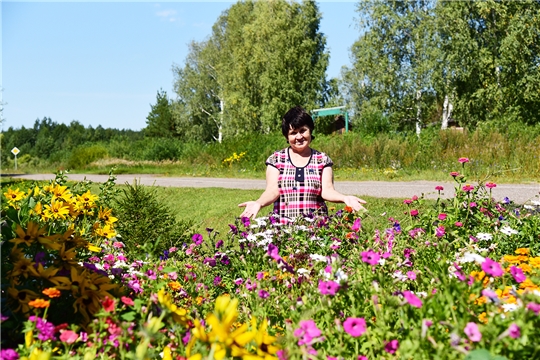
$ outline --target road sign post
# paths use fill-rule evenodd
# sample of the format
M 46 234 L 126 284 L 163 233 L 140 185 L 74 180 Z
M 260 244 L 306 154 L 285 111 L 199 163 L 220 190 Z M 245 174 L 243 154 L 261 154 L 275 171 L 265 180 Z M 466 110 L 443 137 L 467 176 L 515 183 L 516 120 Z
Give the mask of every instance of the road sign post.
M 16 147 L 14 147 L 11 151 L 14 155 L 14 169 L 17 170 L 17 155 L 19 154 L 20 150 Z

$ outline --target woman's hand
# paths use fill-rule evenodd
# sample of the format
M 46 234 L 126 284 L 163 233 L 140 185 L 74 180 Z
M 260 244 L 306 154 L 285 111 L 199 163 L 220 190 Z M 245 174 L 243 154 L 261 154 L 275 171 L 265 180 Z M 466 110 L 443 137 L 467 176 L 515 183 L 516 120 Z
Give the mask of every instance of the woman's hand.
M 256 201 L 247 201 L 249 202 L 245 202 L 238 205 L 240 207 L 245 207 L 245 208 L 243 212 L 240 216 L 241 217 L 256 218 L 256 217 L 258 213 L 261 208 L 261 204 L 260 204 Z
M 366 204 L 366 201 L 359 198 L 355 196 L 344 196 L 344 200 L 342 201 L 346 204 L 345 205 L 351 208 L 355 211 L 359 211 L 361 209 L 366 210 L 362 205 L 362 204 Z

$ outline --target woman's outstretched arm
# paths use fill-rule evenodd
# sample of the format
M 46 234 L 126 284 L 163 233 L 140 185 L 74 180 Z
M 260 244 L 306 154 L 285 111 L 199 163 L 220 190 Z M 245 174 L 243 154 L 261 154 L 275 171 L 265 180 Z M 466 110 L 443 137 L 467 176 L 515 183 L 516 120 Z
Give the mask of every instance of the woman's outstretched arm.
M 255 218 L 260 210 L 262 208 L 269 205 L 274 203 L 278 199 L 279 195 L 278 179 L 279 175 L 279 170 L 268 164 L 266 172 L 266 189 L 256 201 L 250 201 L 242 203 L 237 206 L 241 207 L 245 207 L 244 211 L 242 212 L 241 217 Z
M 333 171 L 332 167 L 328 166 L 323 169 L 322 174 L 322 190 L 321 194 L 322 198 L 326 201 L 337 203 L 344 203 L 355 211 L 357 211 L 365 208 L 361 205 L 367 202 L 355 196 L 344 195 L 337 191 L 334 187 L 333 175 Z

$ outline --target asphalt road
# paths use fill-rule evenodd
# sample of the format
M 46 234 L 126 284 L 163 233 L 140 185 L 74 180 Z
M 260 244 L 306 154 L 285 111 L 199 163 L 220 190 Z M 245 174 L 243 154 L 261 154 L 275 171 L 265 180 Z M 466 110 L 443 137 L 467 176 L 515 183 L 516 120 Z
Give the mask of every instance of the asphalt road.
M 420 181 L 397 182 L 375 181 L 336 181 L 335 188 L 342 193 L 351 195 L 387 198 L 409 198 L 415 195 L 419 196 L 423 194 L 427 198 L 437 198 L 438 193 L 434 188 L 439 185 L 445 187 L 440 196 L 446 198 L 455 196 L 454 183 L 448 182 Z M 170 187 L 218 188 L 263 190 L 265 186 L 265 180 L 218 178 L 181 177 L 170 177 L 148 174 L 123 174 L 117 176 L 116 184 L 132 183 L 136 181 L 142 185 Z M 540 183 L 532 184 L 499 184 L 491 191 L 494 199 L 501 200 L 506 197 L 517 203 L 523 204 L 532 200 L 540 202 Z M 98 183 L 103 183 L 108 179 L 108 175 L 72 174 L 68 174 L 69 180 L 80 181 L 85 179 Z M 31 174 L 29 175 L 8 175 L 17 178 L 33 180 L 54 180 L 55 174 Z

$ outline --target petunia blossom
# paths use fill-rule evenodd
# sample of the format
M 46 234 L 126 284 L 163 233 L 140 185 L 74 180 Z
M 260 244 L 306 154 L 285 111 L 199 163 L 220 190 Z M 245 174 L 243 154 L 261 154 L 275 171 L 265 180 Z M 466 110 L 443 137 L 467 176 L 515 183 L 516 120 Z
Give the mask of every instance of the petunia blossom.
M 485 258 L 483 263 L 482 264 L 482 270 L 487 274 L 494 277 L 498 277 L 503 276 L 504 272 L 499 263 L 489 258 Z
M 339 289 L 340 285 L 336 282 L 332 281 L 319 281 L 319 285 L 318 286 L 319 290 L 322 295 L 335 295 Z
M 64 330 L 59 337 L 61 341 L 66 343 L 68 344 L 72 344 L 80 337 L 74 331 L 70 330 Z
M 477 324 L 473 322 L 468 322 L 464 329 L 464 332 L 472 342 L 478 342 L 482 339 L 482 335 L 478 328 Z
M 508 331 L 508 334 L 510 337 L 515 339 L 520 337 L 521 335 L 520 329 L 518 325 L 514 323 L 512 323 L 509 327 L 507 331 Z
M 385 351 L 391 354 L 395 354 L 399 347 L 399 343 L 398 340 L 395 339 L 390 341 L 385 344 Z
M 371 250 L 369 250 L 361 253 L 362 259 L 362 261 L 369 264 L 374 266 L 375 265 L 379 262 L 380 258 L 380 254 Z
M 526 276 L 523 272 L 521 268 L 515 266 L 511 266 L 510 270 L 511 274 L 514 278 L 516 282 L 521 283 L 526 280 Z
M 410 305 L 414 307 L 421 308 L 422 306 L 422 301 L 413 293 L 410 291 L 406 290 L 402 292 L 405 299 Z
M 366 323 L 364 318 L 358 318 L 348 317 L 343 324 L 343 327 L 345 331 L 346 332 L 353 337 L 358 337 L 362 335 L 366 332 Z

